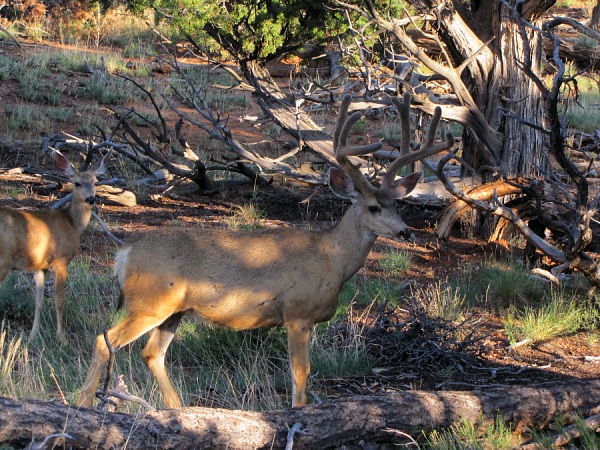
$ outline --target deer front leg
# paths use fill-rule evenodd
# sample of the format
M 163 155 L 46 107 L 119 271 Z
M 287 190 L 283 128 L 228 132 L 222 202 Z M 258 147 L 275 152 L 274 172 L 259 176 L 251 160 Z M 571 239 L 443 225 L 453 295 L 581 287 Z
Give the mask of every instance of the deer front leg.
M 43 305 L 44 299 L 44 291 L 45 275 L 45 271 L 41 270 L 37 270 L 34 272 L 35 294 L 35 308 L 34 319 L 32 329 L 29 336 L 29 339 L 34 339 L 39 332 L 39 328 L 41 311 Z
M 65 333 L 63 325 L 63 320 L 64 298 L 67 273 L 67 263 L 55 263 L 55 304 L 56 316 L 57 338 L 62 344 L 66 343 Z
M 310 370 L 310 337 L 313 324 L 302 321 L 287 323 L 288 341 L 288 348 L 291 366 L 292 382 L 292 407 L 297 407 L 306 405 L 307 401 L 306 389 Z

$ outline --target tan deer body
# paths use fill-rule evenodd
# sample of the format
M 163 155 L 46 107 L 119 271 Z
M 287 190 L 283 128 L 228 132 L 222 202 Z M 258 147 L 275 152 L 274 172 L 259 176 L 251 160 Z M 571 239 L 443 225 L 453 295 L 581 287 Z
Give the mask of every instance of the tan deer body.
M 287 327 L 293 385 L 292 406 L 306 405 L 306 389 L 309 371 L 310 335 L 313 324 L 331 319 L 337 307 L 339 291 L 343 284 L 362 267 L 378 235 L 396 239 L 407 235 L 408 229 L 396 211 L 395 199 L 403 197 L 413 189 L 421 175 L 415 173 L 396 183 L 389 179 L 389 186 L 379 189 L 370 184 L 358 170 L 348 162 L 347 155 L 356 150 L 362 154 L 378 149 L 378 145 L 356 148 L 346 146 L 347 130 L 359 117 L 345 118 L 350 99 L 346 97 L 342 106 L 334 143 L 338 160 L 351 179 L 338 169 L 330 169 L 330 185 L 336 194 L 352 199 L 352 205 L 338 224 L 329 230 L 319 232 L 288 228 L 244 232 L 221 230 L 166 228 L 144 234 L 141 238 L 118 254 L 115 263 L 115 271 L 122 289 L 122 297 L 126 313 L 125 319 L 108 331 L 108 338 L 114 349 L 126 345 L 147 332 L 152 332 L 142 354 L 160 387 L 167 407 L 177 407 L 181 404 L 164 367 L 165 352 L 184 313 L 192 310 L 211 322 L 236 329 L 281 326 Z M 80 400 L 80 405 L 91 406 L 104 367 L 110 355 L 103 336 L 96 338 L 96 348 Z
M 103 171 L 106 157 L 93 169 L 78 173 L 64 156 L 55 150 L 52 155 L 56 167 L 64 174 L 70 177 L 74 187 L 70 204 L 67 208 L 52 210 L 48 209 L 25 211 L 0 206 L 0 284 L 11 270 L 34 271 L 36 295 L 35 312 L 30 338 L 35 337 L 39 331 L 40 314 L 43 303 L 45 273 L 53 268 L 55 272 L 55 305 L 57 320 L 57 336 L 60 341 L 65 341 L 62 315 L 64 303 L 64 291 L 69 263 L 78 252 L 80 235 L 90 221 L 95 198 L 96 174 Z

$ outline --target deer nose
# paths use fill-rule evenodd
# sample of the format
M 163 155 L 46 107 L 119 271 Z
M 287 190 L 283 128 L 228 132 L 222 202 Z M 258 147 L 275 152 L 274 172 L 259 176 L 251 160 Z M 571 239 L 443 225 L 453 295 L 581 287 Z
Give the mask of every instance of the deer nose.
M 405 228 L 398 233 L 398 236 L 406 240 L 409 240 L 411 237 L 412 233 L 410 229 L 409 228 Z
M 95 196 L 90 196 L 85 199 L 85 202 L 91 205 L 95 204 L 96 200 Z

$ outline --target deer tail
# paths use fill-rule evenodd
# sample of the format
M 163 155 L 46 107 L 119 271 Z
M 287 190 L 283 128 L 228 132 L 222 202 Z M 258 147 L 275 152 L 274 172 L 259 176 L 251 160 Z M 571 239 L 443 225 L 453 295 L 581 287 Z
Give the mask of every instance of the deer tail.
M 129 253 L 132 247 L 126 247 L 118 252 L 115 258 L 113 269 L 113 274 L 117 279 L 121 288 L 117 309 L 120 309 L 123 305 L 124 300 L 123 295 L 122 288 L 125 282 L 127 264 Z

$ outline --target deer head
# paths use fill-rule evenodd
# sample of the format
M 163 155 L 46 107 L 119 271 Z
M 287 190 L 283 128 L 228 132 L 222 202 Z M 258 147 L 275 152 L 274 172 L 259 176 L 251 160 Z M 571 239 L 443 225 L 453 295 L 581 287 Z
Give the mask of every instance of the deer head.
M 421 172 L 415 172 L 396 181 L 396 175 L 403 166 L 451 147 L 454 142 L 452 135 L 448 136 L 445 142 L 433 146 L 433 140 L 441 114 L 440 110 L 436 111 L 426 145 L 418 151 L 410 153 L 410 120 L 409 116 L 410 94 L 405 94 L 402 102 L 394 97 L 393 102 L 400 114 L 402 126 L 402 155 L 389 166 L 383 177 L 381 188 L 374 186 L 362 173 L 358 164 L 353 162 L 350 157 L 370 154 L 382 148 L 381 142 L 360 146 L 348 146 L 348 136 L 352 127 L 360 118 L 362 114 L 357 111 L 348 117 L 348 109 L 353 97 L 346 95 L 342 100 L 333 141 L 335 156 L 342 170 L 332 167 L 329 172 L 329 185 L 334 193 L 343 198 L 350 199 L 359 212 L 367 229 L 375 235 L 394 239 L 410 237 L 410 231 L 396 211 L 396 200 L 402 199 L 412 191 L 421 177 Z

